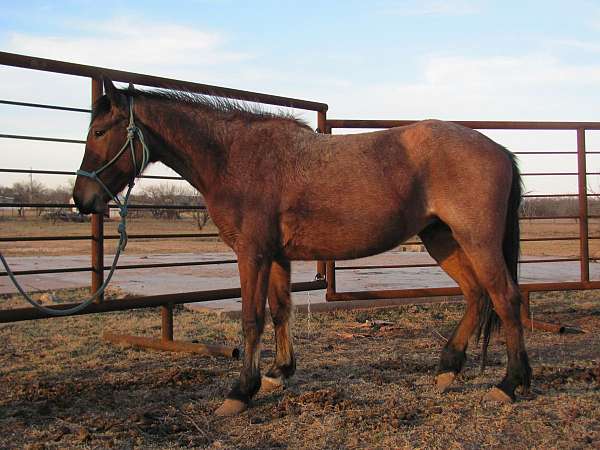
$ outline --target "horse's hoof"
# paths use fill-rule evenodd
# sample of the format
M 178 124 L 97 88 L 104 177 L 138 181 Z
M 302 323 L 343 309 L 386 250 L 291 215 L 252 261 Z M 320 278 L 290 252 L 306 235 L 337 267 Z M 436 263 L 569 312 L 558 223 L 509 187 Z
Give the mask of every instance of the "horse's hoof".
M 441 393 L 445 393 L 449 388 L 454 381 L 457 375 L 453 372 L 445 372 L 437 375 L 436 380 L 436 386 L 437 390 Z
M 493 387 L 484 397 L 484 401 L 499 403 L 505 403 L 503 404 L 513 403 L 513 399 L 501 389 L 497 387 Z
M 283 378 L 279 377 L 280 378 L 274 378 L 266 376 L 262 376 L 260 391 L 259 392 L 263 394 L 267 394 L 276 391 L 284 389 L 284 383 Z
M 233 399 L 226 399 L 220 407 L 213 413 L 217 416 L 224 417 L 233 416 L 238 414 L 244 411 L 248 408 L 247 404 L 239 400 Z

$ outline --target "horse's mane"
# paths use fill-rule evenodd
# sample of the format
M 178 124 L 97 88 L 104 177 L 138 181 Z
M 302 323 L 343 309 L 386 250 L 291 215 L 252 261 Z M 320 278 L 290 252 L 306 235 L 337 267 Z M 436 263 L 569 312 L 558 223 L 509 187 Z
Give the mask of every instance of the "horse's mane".
M 301 127 L 311 129 L 309 125 L 302 119 L 289 112 L 280 110 L 275 112 L 266 110 L 263 106 L 256 103 L 249 103 L 225 98 L 195 93 L 187 91 L 160 89 L 144 90 L 130 87 L 126 89 L 118 89 L 123 94 L 132 98 L 140 97 L 154 99 L 171 103 L 190 105 L 202 110 L 212 112 L 226 117 L 230 119 L 241 119 L 247 122 L 263 121 L 277 119 L 292 122 Z M 110 111 L 110 101 L 107 96 L 103 96 L 93 105 L 91 120 L 93 121 L 96 117 Z

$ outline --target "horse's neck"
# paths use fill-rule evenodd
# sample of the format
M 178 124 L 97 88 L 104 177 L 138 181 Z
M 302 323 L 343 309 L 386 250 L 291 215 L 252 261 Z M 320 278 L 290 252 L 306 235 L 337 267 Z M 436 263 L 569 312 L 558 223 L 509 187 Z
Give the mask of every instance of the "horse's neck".
M 205 196 L 217 185 L 224 158 L 226 158 L 226 150 L 213 134 L 220 124 L 216 123 L 217 119 L 212 117 L 209 113 L 194 111 L 191 107 L 148 101 L 136 113 L 143 125 L 149 130 L 151 135 L 149 144 L 152 161 L 159 161 L 171 168 L 194 186 Z

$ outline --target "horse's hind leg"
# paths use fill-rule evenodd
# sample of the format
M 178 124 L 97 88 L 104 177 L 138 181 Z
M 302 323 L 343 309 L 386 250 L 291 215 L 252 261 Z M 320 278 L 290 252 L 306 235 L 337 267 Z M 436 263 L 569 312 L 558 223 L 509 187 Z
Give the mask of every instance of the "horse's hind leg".
M 508 271 L 500 245 L 495 243 L 493 237 L 498 233 L 493 233 L 489 239 L 484 236 L 477 240 L 471 239 L 460 240 L 460 236 L 456 236 L 462 247 L 472 263 L 477 278 L 490 297 L 495 311 L 502 322 L 506 340 L 508 360 L 506 374 L 502 381 L 488 393 L 486 399 L 507 402 L 515 399 L 514 391 L 520 385 L 526 390 L 530 388 L 531 371 L 524 342 L 523 328 L 520 317 L 520 306 L 521 300 L 519 290 Z
M 438 374 L 436 378 L 437 388 L 442 392 L 446 391 L 462 368 L 466 359 L 466 351 L 470 337 L 478 326 L 478 319 L 482 303 L 481 299 L 484 293 L 477 280 L 470 262 L 465 253 L 453 237 L 450 229 L 443 222 L 438 222 L 429 226 L 419 234 L 429 253 L 450 277 L 456 281 L 464 295 L 467 304 L 465 312 L 442 351 L 438 368 Z
M 272 262 L 268 294 L 268 301 L 275 332 L 276 352 L 274 363 L 262 379 L 261 392 L 269 392 L 282 387 L 285 379 L 290 377 L 294 374 L 296 366 L 290 329 L 290 321 L 292 313 L 292 304 L 290 294 L 290 273 L 291 269 L 289 260 L 280 260 Z

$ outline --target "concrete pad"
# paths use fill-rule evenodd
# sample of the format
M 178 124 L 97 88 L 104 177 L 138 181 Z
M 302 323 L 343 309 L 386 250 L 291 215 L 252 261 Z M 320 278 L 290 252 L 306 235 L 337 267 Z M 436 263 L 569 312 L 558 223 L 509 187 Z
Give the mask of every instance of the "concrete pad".
M 223 265 L 177 267 L 167 268 L 118 270 L 113 277 L 112 285 L 134 295 L 151 295 L 239 287 L 237 264 L 221 264 Z M 438 267 L 425 268 L 340 270 L 336 272 L 338 292 L 347 291 L 455 286 L 454 282 Z M 298 312 L 307 311 L 310 303 L 311 311 L 368 307 L 379 307 L 390 306 L 410 302 L 405 299 L 325 303 L 325 290 L 315 291 L 293 293 L 292 298 Z M 568 262 L 529 264 L 521 264 L 521 282 L 575 281 L 579 280 L 579 261 Z M 90 286 L 90 272 L 19 276 L 19 281 L 30 291 L 83 287 Z M 197 254 L 191 253 L 137 255 L 123 254 L 119 265 L 153 263 L 162 263 L 196 261 L 213 261 L 235 259 L 235 254 L 227 252 Z M 8 262 L 14 270 L 25 270 L 90 266 L 90 260 L 87 256 L 9 257 Z M 427 264 L 435 262 L 427 253 L 394 250 L 383 254 L 351 261 L 341 261 L 337 263 L 338 267 L 359 265 L 396 264 Z M 191 309 L 236 315 L 241 309 L 240 298 L 185 305 Z M 316 273 L 316 262 L 293 262 L 292 278 L 294 282 L 313 280 Z M 17 292 L 7 276 L 0 278 L 0 294 Z M 600 279 L 600 264 L 590 263 L 590 274 L 592 279 Z M 447 298 L 420 299 L 419 301 L 456 301 L 456 298 Z M 105 255 L 105 265 L 111 265 L 112 255 Z

